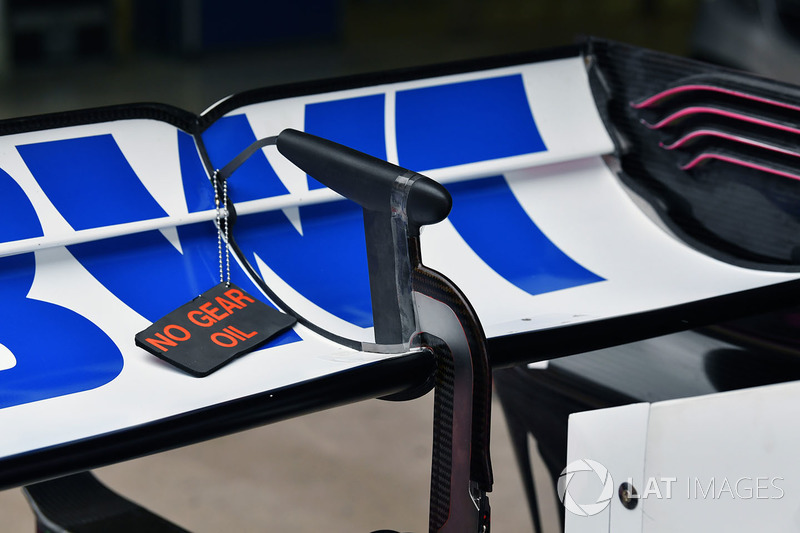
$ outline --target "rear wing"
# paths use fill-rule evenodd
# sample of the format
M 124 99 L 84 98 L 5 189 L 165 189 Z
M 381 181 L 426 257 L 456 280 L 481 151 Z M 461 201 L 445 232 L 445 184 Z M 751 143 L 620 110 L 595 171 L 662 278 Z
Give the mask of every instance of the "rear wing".
M 0 290 L 5 295 L 0 350 L 0 424 L 9 429 L 0 443 L 2 487 L 171 447 L 336 404 L 401 392 L 424 384 L 434 370 L 430 352 L 362 350 L 376 341 L 362 210 L 325 187 L 270 148 L 259 149 L 229 177 L 229 193 L 237 213 L 232 281 L 273 306 L 261 282 L 319 332 L 302 324 L 202 381 L 176 371 L 134 345 L 132 334 L 219 282 L 212 175 L 255 141 L 290 128 L 324 137 L 433 178 L 448 187 L 454 206 L 446 222 L 424 228 L 419 240 L 426 265 L 447 275 L 469 300 L 487 335 L 490 364 L 500 366 L 551 358 L 674 331 L 797 301 L 800 289 L 793 252 L 796 240 L 794 156 L 774 149 L 789 124 L 763 114 L 794 114 L 798 93 L 790 87 L 614 43 L 591 40 L 580 46 L 551 52 L 255 91 L 232 96 L 197 116 L 162 105 L 124 106 L 0 122 L 0 184 L 11 216 L 0 232 Z M 697 112 L 723 134 L 703 134 L 714 146 L 692 143 L 707 127 L 688 128 L 665 107 L 725 109 L 724 114 Z M 684 104 L 682 88 L 704 84 L 722 89 L 693 91 L 723 103 Z M 736 184 L 736 213 L 710 201 L 732 179 Z M 769 250 L 759 249 L 761 233 L 771 237 Z M 753 222 L 742 223 L 742 212 L 751 213 Z M 779 124 L 774 128 L 741 116 Z

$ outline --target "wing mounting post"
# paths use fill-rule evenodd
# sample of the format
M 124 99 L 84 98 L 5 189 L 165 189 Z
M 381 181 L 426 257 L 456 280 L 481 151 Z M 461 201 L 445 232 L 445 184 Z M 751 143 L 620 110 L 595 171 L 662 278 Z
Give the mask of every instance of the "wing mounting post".
M 422 264 L 419 242 L 419 227 L 443 220 L 450 211 L 452 200 L 447 190 L 430 178 L 326 140 L 293 130 L 284 130 L 277 138 L 276 147 L 289 160 L 325 185 L 363 207 L 376 344 L 381 345 L 400 345 L 407 348 L 413 336 L 420 333 L 416 341 L 426 345 L 437 354 L 434 447 L 431 493 L 430 531 L 442 532 L 489 532 L 490 512 L 487 494 L 492 488 L 492 471 L 489 453 L 489 438 L 491 399 L 491 380 L 485 334 L 476 314 L 464 295 L 449 279 Z
M 422 264 L 419 237 L 420 226 L 439 222 L 448 216 L 452 203 L 451 196 L 442 185 L 422 175 L 325 139 L 287 128 L 277 136 L 257 141 L 217 173 L 221 179 L 227 178 L 244 160 L 261 147 L 275 144 L 279 152 L 295 165 L 334 191 L 360 205 L 363 211 L 375 335 L 375 345 L 361 344 L 361 350 L 401 353 L 413 346 L 424 346 L 437 356 L 430 530 L 443 533 L 472 531 L 488 533 L 490 521 L 488 495 L 493 483 L 489 449 L 491 397 L 491 376 L 484 332 L 476 314 L 464 295 L 449 279 Z M 418 395 L 405 393 L 399 399 L 409 399 Z
M 450 194 L 442 185 L 422 175 L 325 139 L 287 128 L 277 138 L 276 145 L 280 153 L 294 164 L 331 189 L 360 205 L 363 211 L 375 337 L 375 343 L 385 349 L 396 345 L 400 351 L 408 349 L 412 337 L 418 331 L 411 286 L 411 263 L 409 253 L 409 237 L 417 237 L 421 226 L 439 222 L 447 216 L 452 205 Z

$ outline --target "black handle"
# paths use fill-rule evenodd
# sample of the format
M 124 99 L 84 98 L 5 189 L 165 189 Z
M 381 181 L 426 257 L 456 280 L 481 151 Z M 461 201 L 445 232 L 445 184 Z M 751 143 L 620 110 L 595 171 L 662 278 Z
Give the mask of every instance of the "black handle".
M 392 190 L 398 177 L 405 175 L 416 178 L 408 193 L 406 210 L 410 226 L 415 227 L 437 223 L 447 217 L 453 203 L 449 193 L 443 186 L 431 179 L 390 163 L 331 141 L 292 129 L 285 129 L 277 138 L 276 145 L 281 154 L 307 173 L 338 193 L 354 201 L 368 211 L 389 211 Z

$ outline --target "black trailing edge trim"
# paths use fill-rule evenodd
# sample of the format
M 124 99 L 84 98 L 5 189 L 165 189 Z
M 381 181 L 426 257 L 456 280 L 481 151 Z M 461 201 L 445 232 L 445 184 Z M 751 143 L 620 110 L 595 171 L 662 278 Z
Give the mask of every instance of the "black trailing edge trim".
M 4 458 L 0 472 L 0 490 L 6 489 L 88 470 L 180 447 L 305 414 L 380 396 L 399 392 L 426 382 L 435 371 L 434 355 L 426 349 L 408 355 L 362 366 L 323 377 L 234 400 L 127 429 L 65 444 Z
M 4 120 L 0 121 L 0 135 L 9 135 L 33 131 L 123 120 L 147 119 L 161 121 L 172 125 L 188 133 L 195 133 L 198 128 L 198 118 L 195 114 L 176 107 L 165 104 L 153 103 L 139 103 L 135 104 L 126 104 L 25 117 Z
M 764 287 L 757 288 L 635 314 L 597 320 L 525 333 L 496 337 L 488 339 L 489 356 L 492 368 L 500 368 L 572 355 L 715 324 L 730 320 L 795 306 L 800 299 L 800 280 L 794 280 Z

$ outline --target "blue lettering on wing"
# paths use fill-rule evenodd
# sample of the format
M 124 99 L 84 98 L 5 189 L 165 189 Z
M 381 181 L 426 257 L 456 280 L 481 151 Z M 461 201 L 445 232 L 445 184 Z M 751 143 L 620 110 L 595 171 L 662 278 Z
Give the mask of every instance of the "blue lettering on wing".
M 305 131 L 309 133 L 332 141 L 384 160 L 386 159 L 385 129 L 385 94 L 380 94 L 309 104 L 305 108 Z M 309 176 L 308 181 L 310 190 L 324 187 L 317 180 Z
M 0 341 L 16 358 L 16 366 L 0 372 L 0 408 L 8 407 L 88 390 L 104 385 L 114 379 L 122 371 L 123 359 L 119 349 L 101 329 L 84 317 L 68 309 L 51 303 L 30 299 L 25 296 L 30 288 L 35 273 L 35 261 L 33 252 L 0 258 L 0 297 L 5 303 L 0 309 L 0 321 L 3 325 Z
M 40 222 L 30 202 L 22 188 L 4 171 L 0 168 L 0 184 L 4 201 L 4 208 L 7 214 L 7 220 L 13 222 L 0 225 L 0 243 L 13 241 L 43 236 L 43 232 Z
M 46 195 L 75 231 L 168 216 L 163 208 L 156 202 L 136 175 L 111 134 L 60 140 L 17 146 L 17 150 Z
M 546 236 L 527 215 L 502 176 L 451 184 L 447 186 L 453 197 L 453 208 L 448 218 L 458 232 L 475 252 L 497 273 L 524 291 L 534 295 L 604 280 L 574 261 L 554 244 Z
M 237 242 L 251 263 L 255 265 L 256 254 L 280 277 L 308 300 L 336 316 L 351 323 L 365 328 L 373 325 L 362 211 L 360 207 L 348 200 L 299 207 L 303 233 L 299 233 L 282 212 L 278 211 L 255 214 L 239 217 L 235 230 Z
M 399 91 L 396 95 L 396 129 L 398 157 L 401 166 L 417 171 L 423 171 L 543 151 L 546 147 L 531 112 L 521 74 Z
M 102 330 L 84 317 L 69 309 L 50 303 L 27 298 L 33 282 L 36 268 L 34 253 L 26 253 L 0 258 L 0 298 L 4 303 L 0 308 L 0 342 L 13 356 L 15 365 L 0 372 L 0 408 L 8 407 L 88 390 L 104 385 L 114 379 L 122 371 L 123 359 L 118 348 Z M 32 204 L 19 187 L 7 173 L 0 171 L 0 189 L 5 192 L 16 221 L 20 222 L 19 228 L 6 237 L 23 238 L 42 235 L 42 229 Z

